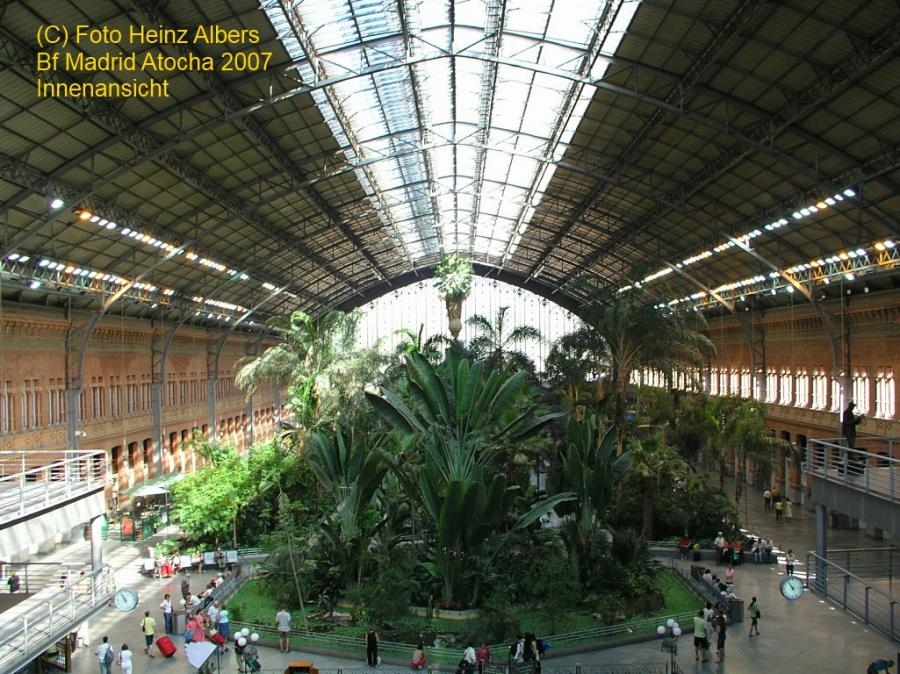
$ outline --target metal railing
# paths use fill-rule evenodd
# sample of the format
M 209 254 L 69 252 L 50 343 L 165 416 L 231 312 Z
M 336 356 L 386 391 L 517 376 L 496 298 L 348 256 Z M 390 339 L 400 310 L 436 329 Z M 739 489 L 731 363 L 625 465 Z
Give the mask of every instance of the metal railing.
M 809 441 L 804 469 L 805 473 L 896 503 L 900 503 L 900 459 L 893 457 L 894 442 L 890 438 L 885 445 L 887 454 L 875 453 L 861 449 L 853 449 L 840 444 L 841 438 L 824 440 L 814 439 Z
M 16 671 L 34 659 L 68 634 L 79 624 L 108 605 L 116 591 L 113 570 L 107 566 L 92 574 L 87 574 L 61 589 L 48 590 L 25 600 L 32 603 L 24 611 L 0 624 L 0 672 Z
M 896 599 L 876 586 L 854 574 L 827 558 L 822 557 L 810 551 L 807 555 L 807 569 L 816 569 L 816 573 L 807 575 L 807 587 L 814 592 L 834 601 L 846 611 L 852 614 L 889 639 L 900 642 L 900 608 Z
M 631 641 L 658 640 L 657 627 L 671 618 L 683 625 L 688 625 L 696 613 L 692 611 L 668 616 L 635 619 L 578 632 L 555 634 L 550 638 L 553 650 L 558 652 L 564 650 L 586 650 L 626 639 Z M 340 634 L 300 630 L 291 631 L 291 640 L 295 648 L 307 651 L 359 655 L 363 642 L 361 638 Z M 462 653 L 463 647 L 430 647 L 426 644 L 429 665 L 457 666 Z M 394 662 L 405 662 L 410 658 L 413 648 L 411 644 L 379 639 L 379 653 L 384 659 Z M 231 620 L 232 633 L 244 627 L 258 634 L 264 643 L 276 643 L 279 637 L 274 627 L 267 625 L 257 625 Z M 497 644 L 490 647 L 495 659 L 499 662 L 506 663 L 509 644 Z
M 889 584 L 900 577 L 900 548 L 894 547 L 873 547 L 869 548 L 841 549 L 827 549 L 827 556 L 829 560 L 862 578 L 873 579 L 886 579 Z
M 24 516 L 71 498 L 91 492 L 106 484 L 106 452 L 101 450 L 79 450 L 50 455 L 46 453 L 0 451 L 0 520 Z M 37 461 L 49 463 L 32 468 Z
M 617 664 L 583 665 L 579 663 L 572 665 L 550 665 L 544 664 L 540 669 L 540 674 L 682 674 L 682 670 L 676 661 L 671 660 L 667 662 L 623 663 Z M 394 674 L 410 674 L 410 667 L 393 667 L 382 665 L 375 669 L 368 667 L 315 667 L 319 674 Z M 221 671 L 232 671 L 232 660 L 222 655 Z M 260 674 L 284 674 L 284 669 L 268 669 L 263 662 L 263 667 Z M 484 674 L 506 674 L 506 669 L 497 667 L 485 669 Z M 528 674 L 532 672 L 531 667 L 526 667 Z M 521 674 L 518 670 L 508 674 Z

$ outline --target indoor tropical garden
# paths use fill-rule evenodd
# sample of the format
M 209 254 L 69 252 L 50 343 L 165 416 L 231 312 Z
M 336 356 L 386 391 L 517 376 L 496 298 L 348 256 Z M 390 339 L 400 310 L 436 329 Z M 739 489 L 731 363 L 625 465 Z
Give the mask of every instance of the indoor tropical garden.
M 733 499 L 718 478 L 750 461 L 761 472 L 774 450 L 762 427 L 762 406 L 731 398 L 715 399 L 674 390 L 670 375 L 665 386 L 639 386 L 640 372 L 697 372 L 712 350 L 699 315 L 650 305 L 639 290 L 603 294 L 582 313 L 577 329 L 554 342 L 540 369 L 528 356 L 525 345 L 544 339 L 536 327 L 512 324 L 505 306 L 494 314 L 468 317 L 469 340 L 406 327 L 390 351 L 378 344 L 359 347 L 359 313 L 331 312 L 315 319 L 299 311 L 273 324 L 281 338 L 273 347 L 238 363 L 235 382 L 250 396 L 261 386 L 277 386 L 285 392 L 285 411 L 277 437 L 244 453 L 199 437 L 192 442 L 207 462 L 174 486 L 174 517 L 187 537 L 202 544 L 260 548 L 267 556 L 228 604 L 234 622 L 267 626 L 278 608 L 287 606 L 310 640 L 348 639 L 357 644 L 372 624 L 386 643 L 402 644 L 401 658 L 416 644 L 511 643 L 519 633 L 536 633 L 561 649 L 588 633 L 600 639 L 656 624 L 660 617 L 694 613 L 698 600 L 689 587 L 655 560 L 660 548 L 671 550 L 682 535 L 709 544 L 718 531 L 739 527 Z M 472 265 L 448 264 L 456 288 L 469 287 L 464 275 Z M 453 302 L 465 301 L 466 293 L 454 292 Z M 449 318 L 461 323 L 457 306 Z

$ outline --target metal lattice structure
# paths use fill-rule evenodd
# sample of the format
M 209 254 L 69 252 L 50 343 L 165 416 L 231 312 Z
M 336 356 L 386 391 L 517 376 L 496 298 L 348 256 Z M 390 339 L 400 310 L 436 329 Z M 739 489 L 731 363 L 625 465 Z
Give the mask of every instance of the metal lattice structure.
M 3 234 L 0 286 L 4 300 L 105 311 L 111 308 L 139 317 L 256 329 L 271 314 L 355 307 L 402 285 L 430 277 L 442 254 L 458 252 L 474 260 L 478 273 L 502 278 L 576 310 L 591 297 L 584 276 L 615 289 L 640 283 L 661 303 L 689 302 L 706 311 L 732 311 L 744 300 L 767 306 L 785 304 L 797 289 L 812 303 L 848 283 L 886 292 L 896 287 L 900 165 L 900 7 L 891 0 L 369 0 L 234 0 L 118 3 L 111 0 L 33 2 L 4 2 L 0 23 L 0 192 Z M 147 75 L 114 68 L 98 73 L 42 68 L 35 34 L 49 24 L 178 31 L 213 25 L 246 31 L 242 44 L 69 43 L 61 52 L 96 57 L 109 53 L 169 56 L 216 64 L 166 72 L 167 98 L 40 97 L 35 80 L 61 85 L 139 80 Z M 271 54 L 264 65 L 228 71 L 220 67 L 223 53 Z

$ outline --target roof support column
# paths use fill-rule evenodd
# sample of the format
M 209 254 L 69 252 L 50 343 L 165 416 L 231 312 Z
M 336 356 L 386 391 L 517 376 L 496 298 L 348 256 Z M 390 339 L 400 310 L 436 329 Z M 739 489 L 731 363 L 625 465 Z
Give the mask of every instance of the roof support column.
M 217 425 L 217 387 L 219 375 L 219 361 L 221 352 L 229 332 L 225 332 L 217 337 L 211 337 L 207 349 L 207 371 L 208 433 L 209 442 L 214 442 L 218 440 Z
M 154 476 L 163 475 L 163 455 L 164 441 L 162 424 L 163 402 L 163 388 L 166 382 L 166 362 L 169 348 L 180 323 L 175 323 L 163 330 L 158 326 L 154 326 L 151 344 L 151 394 L 152 428 L 152 448 L 154 459 Z
M 83 388 L 83 367 L 86 351 L 93 331 L 102 314 L 94 313 L 86 322 L 76 327 L 73 323 L 70 315 L 70 324 L 66 334 L 65 342 L 66 388 L 65 394 L 66 406 L 67 440 L 68 450 L 73 451 L 78 450 L 79 431 L 78 426 L 82 418 L 81 395 Z
M 768 397 L 767 385 L 765 333 L 760 321 L 755 321 L 752 312 L 746 313 L 739 312 L 735 314 L 747 340 L 749 351 L 751 378 L 751 394 L 760 402 L 765 403 Z

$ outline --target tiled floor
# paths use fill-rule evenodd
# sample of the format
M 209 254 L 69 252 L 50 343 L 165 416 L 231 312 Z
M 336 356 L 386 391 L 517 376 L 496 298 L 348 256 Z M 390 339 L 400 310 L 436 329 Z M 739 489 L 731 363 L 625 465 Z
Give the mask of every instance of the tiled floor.
M 812 594 L 792 602 L 782 599 L 778 589 L 784 566 L 745 564 L 737 569 L 736 590 L 748 602 L 753 595 L 758 598 L 762 612 L 759 637 L 748 638 L 749 622 L 733 625 L 727 638 L 725 663 L 696 663 L 690 637 L 682 637 L 677 661 L 685 672 L 744 674 L 849 674 L 865 672 L 867 663 L 878 657 L 897 659 L 897 645 L 886 640 Z M 109 541 L 104 548 L 105 561 L 117 568 L 118 586 L 132 586 L 140 591 L 141 603 L 137 611 L 124 615 L 112 607 L 90 624 L 91 645 L 75 653 L 74 668 L 75 674 L 96 674 L 99 666 L 92 650 L 105 633 L 117 648 L 126 641 L 136 653 L 135 674 L 194 672 L 185 659 L 180 639 L 176 638 L 180 651 L 175 659 L 147 658 L 143 653 L 139 622 L 144 610 L 149 609 L 159 620 L 159 604 L 166 590 L 178 597 L 178 582 L 148 579 L 136 573 L 137 546 Z M 742 516 L 751 532 L 773 537 L 778 547 L 784 550 L 792 548 L 798 557 L 798 573 L 803 573 L 806 551 L 815 547 L 814 514 L 796 505 L 792 521 L 776 524 L 773 512 L 764 512 L 761 496 L 751 493 L 750 500 L 742 505 Z M 550 654 L 545 663 L 547 671 L 555 665 L 618 663 L 668 662 L 670 655 L 660 651 L 658 640 L 596 652 L 564 656 Z M 310 660 L 322 669 L 364 669 L 364 653 L 356 660 L 309 654 L 298 651 L 283 655 L 274 649 L 260 648 L 261 660 L 265 672 L 282 672 L 290 661 Z M 854 530 L 829 530 L 829 547 L 868 547 L 882 544 Z M 89 556 L 87 544 L 76 543 L 62 554 Z M 236 672 L 233 655 L 230 651 L 223 659 L 222 672 Z M 394 668 L 387 662 L 382 669 Z

